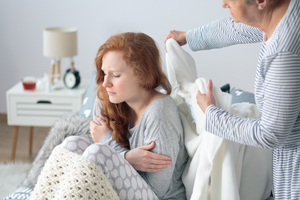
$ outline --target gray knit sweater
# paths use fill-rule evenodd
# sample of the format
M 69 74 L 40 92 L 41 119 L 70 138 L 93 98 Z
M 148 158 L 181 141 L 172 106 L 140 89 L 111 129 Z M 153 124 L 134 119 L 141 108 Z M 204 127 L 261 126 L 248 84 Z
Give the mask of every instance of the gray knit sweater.
M 146 109 L 138 125 L 128 130 L 128 137 L 131 149 L 133 149 L 137 147 L 146 145 L 154 141 L 155 145 L 151 152 L 169 156 L 173 163 L 168 167 L 161 171 L 152 173 L 138 171 L 138 172 L 153 190 L 159 199 L 186 199 L 185 190 L 181 177 L 187 161 L 188 155 L 184 143 L 184 139 L 183 130 L 178 111 L 175 101 L 169 96 L 153 101 Z M 110 131 L 103 136 L 100 142 L 108 145 L 115 149 L 120 155 L 124 157 L 124 154 L 130 150 L 120 146 L 111 138 L 112 132 Z M 94 115 L 100 116 L 99 102 L 96 98 L 94 109 Z

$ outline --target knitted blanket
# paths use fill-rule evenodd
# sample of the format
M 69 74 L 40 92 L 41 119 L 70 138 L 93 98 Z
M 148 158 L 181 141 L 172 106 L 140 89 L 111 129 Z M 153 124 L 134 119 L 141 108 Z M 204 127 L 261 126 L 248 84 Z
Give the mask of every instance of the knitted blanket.
M 27 176 L 23 182 L 19 187 L 25 188 L 29 188 L 33 190 L 37 182 L 37 179 L 41 172 L 44 166 L 46 161 L 49 157 L 56 146 L 63 142 L 66 137 L 74 135 L 85 137 L 93 142 L 90 132 L 89 128 L 89 124 L 92 118 L 88 118 L 74 114 L 69 114 L 64 116 L 53 124 L 49 133 L 44 141 L 42 146 L 39 151 L 32 164 L 32 167 L 29 172 Z
M 58 145 L 53 151 L 46 163 L 38 179 L 38 181 L 30 198 L 31 200 L 36 199 L 88 199 L 99 200 L 97 199 L 113 200 L 120 199 L 105 176 L 95 163 Z

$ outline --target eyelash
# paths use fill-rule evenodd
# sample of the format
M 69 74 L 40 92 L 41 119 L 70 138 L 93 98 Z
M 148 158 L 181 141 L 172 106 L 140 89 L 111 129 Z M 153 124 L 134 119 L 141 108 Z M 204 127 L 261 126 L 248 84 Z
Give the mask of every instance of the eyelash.
M 118 78 L 121 76 L 119 75 L 113 75 L 113 77 Z M 104 76 L 106 76 L 106 73 L 103 72 Z

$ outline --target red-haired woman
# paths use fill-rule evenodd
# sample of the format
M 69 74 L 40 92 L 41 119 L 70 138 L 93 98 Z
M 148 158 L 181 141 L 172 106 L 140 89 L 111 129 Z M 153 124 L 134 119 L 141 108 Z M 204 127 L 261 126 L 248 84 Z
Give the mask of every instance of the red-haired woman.
M 97 95 L 94 106 L 94 118 L 90 125 L 91 134 L 95 143 L 91 143 L 85 138 L 74 136 L 67 138 L 62 144 L 66 149 L 79 154 L 95 162 L 103 172 L 121 199 L 186 199 L 184 186 L 181 178 L 187 159 L 187 153 L 184 145 L 183 130 L 176 104 L 169 95 L 171 91 L 171 85 L 162 70 L 159 51 L 154 40 L 144 33 L 129 33 L 117 34 L 109 38 L 99 49 L 95 60 L 97 71 Z M 157 87 L 161 87 L 166 91 L 166 95 L 158 91 Z

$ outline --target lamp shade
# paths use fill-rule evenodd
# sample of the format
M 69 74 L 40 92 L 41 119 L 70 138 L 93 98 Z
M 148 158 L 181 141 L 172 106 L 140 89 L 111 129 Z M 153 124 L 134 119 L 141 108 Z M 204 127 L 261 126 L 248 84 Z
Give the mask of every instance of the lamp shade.
M 48 28 L 44 29 L 43 34 L 43 53 L 45 57 L 57 58 L 68 57 L 72 57 L 76 55 L 77 55 L 77 29 L 73 27 L 51 27 L 53 28 Z

